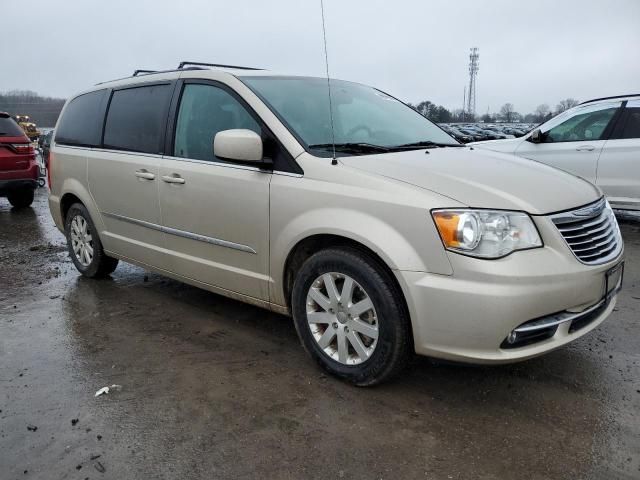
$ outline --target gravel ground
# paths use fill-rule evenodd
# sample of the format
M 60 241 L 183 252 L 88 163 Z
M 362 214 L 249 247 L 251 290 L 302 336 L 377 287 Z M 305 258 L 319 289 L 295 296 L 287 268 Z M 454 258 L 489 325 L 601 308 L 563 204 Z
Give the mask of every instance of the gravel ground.
M 622 226 L 626 244 L 625 284 L 616 311 L 600 328 L 565 348 L 525 363 L 496 367 L 460 366 L 418 357 L 399 380 L 371 389 L 357 389 L 322 374 L 303 352 L 290 319 L 208 293 L 122 263 L 110 279 L 95 281 L 79 277 L 68 257 L 63 236 L 52 226 L 45 193 L 40 191 L 33 208 L 16 213 L 3 198 L 0 203 L 0 479 L 264 478 L 435 479 L 640 479 L 640 223 L 627 219 Z M 122 386 L 106 395 L 93 397 L 98 388 L 115 384 Z

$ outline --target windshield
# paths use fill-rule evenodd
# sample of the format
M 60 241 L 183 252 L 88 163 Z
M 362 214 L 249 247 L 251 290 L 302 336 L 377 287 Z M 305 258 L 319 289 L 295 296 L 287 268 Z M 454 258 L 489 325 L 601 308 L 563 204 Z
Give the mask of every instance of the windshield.
M 458 142 L 441 129 L 414 110 L 392 97 L 374 88 L 347 81 L 331 80 L 331 99 L 336 150 L 340 154 L 358 154 L 391 151 L 395 149 L 425 148 L 430 144 L 441 146 L 459 146 Z M 307 148 L 319 156 L 332 156 L 331 118 L 329 114 L 329 99 L 326 79 L 303 77 L 260 77 L 249 76 L 241 78 L 278 116 Z M 367 148 L 355 150 L 354 146 Z

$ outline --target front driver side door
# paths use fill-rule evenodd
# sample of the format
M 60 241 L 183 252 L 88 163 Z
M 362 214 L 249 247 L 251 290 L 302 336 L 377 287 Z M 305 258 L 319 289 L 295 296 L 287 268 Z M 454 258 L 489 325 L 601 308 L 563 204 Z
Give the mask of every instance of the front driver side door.
M 261 134 L 261 127 L 233 92 L 221 84 L 198 80 L 185 80 L 176 111 L 172 155 L 164 156 L 160 169 L 159 196 L 166 246 L 171 259 L 171 270 L 185 277 L 251 298 L 267 301 L 269 297 L 269 187 L 272 173 L 252 165 L 224 161 L 213 155 L 213 141 L 217 132 L 229 129 L 249 129 Z
M 556 167 L 595 183 L 597 176 L 598 159 L 606 139 L 607 127 L 620 107 L 621 101 L 601 104 L 581 106 L 566 112 L 551 120 L 541 127 L 542 143 L 522 142 L 515 151 L 517 155 Z

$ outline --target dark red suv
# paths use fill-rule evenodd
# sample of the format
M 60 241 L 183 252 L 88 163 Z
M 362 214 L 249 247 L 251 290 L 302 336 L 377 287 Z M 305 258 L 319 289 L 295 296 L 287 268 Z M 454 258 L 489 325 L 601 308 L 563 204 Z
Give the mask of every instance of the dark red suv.
M 33 146 L 21 127 L 6 112 L 0 112 L 0 197 L 6 196 L 11 204 L 16 208 L 28 207 L 34 201 L 34 191 L 37 186 L 38 174 L 38 167 Z

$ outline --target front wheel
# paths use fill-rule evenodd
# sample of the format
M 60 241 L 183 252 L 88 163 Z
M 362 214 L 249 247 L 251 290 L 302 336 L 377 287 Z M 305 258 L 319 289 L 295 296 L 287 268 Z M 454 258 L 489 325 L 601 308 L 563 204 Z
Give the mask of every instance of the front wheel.
M 373 258 L 355 249 L 325 249 L 313 255 L 304 263 L 295 280 L 292 295 L 292 310 L 296 329 L 304 347 L 321 366 L 331 373 L 360 386 L 375 385 L 391 378 L 402 370 L 413 353 L 410 324 L 400 291 L 391 277 Z
M 113 272 L 116 268 L 118 263 L 117 259 L 107 256 L 103 249 L 98 233 L 85 206 L 77 202 L 71 206 L 66 215 L 65 228 L 68 250 L 74 264 L 80 273 L 85 276 L 91 278 L 97 278 L 106 276 Z

